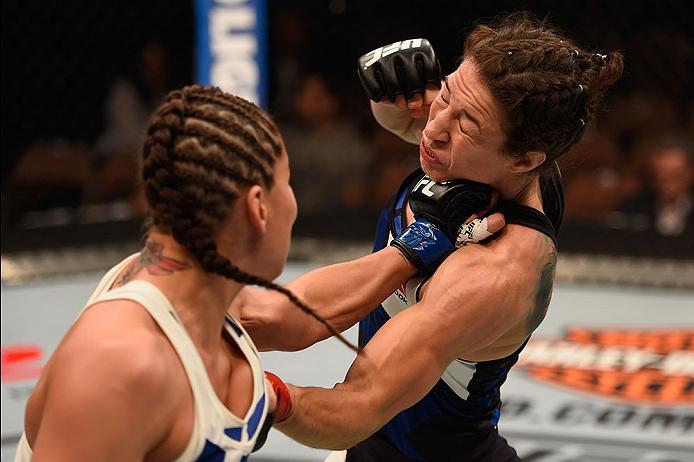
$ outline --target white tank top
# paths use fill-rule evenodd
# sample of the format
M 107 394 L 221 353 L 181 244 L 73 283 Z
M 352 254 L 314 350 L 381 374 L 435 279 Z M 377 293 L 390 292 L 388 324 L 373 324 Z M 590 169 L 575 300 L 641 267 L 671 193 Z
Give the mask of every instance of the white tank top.
M 225 329 L 236 343 L 250 365 L 253 377 L 253 400 L 245 416 L 239 417 L 231 413 L 218 398 L 210 382 L 201 357 L 169 301 L 157 287 L 145 281 L 136 280 L 109 291 L 119 273 L 139 254 L 135 254 L 127 258 L 109 271 L 99 283 L 80 315 L 96 303 L 109 300 L 125 299 L 137 302 L 152 316 L 172 344 L 183 364 L 193 393 L 195 417 L 192 433 L 186 448 L 176 461 L 201 461 L 238 462 L 245 461 L 252 450 L 266 417 L 268 404 L 265 394 L 265 381 L 257 350 L 245 330 L 228 314 L 225 323 Z M 21 436 L 14 462 L 30 462 L 32 452 L 25 435 Z

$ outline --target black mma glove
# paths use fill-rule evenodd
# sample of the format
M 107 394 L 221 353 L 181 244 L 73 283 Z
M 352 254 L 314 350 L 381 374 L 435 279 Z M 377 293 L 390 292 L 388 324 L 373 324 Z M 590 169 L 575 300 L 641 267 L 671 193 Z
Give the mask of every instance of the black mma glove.
M 457 247 L 482 240 L 491 235 L 486 229 L 486 221 L 468 221 L 472 215 L 487 211 L 491 207 L 494 189 L 487 184 L 466 180 L 454 180 L 438 183 L 431 180 L 426 174 L 414 187 L 409 198 L 409 203 L 416 220 L 425 219 L 443 231 L 450 240 Z
M 365 90 L 371 100 L 379 102 L 384 96 L 394 102 L 397 95 L 403 95 L 407 100 L 418 93 L 423 94 L 427 84 L 434 84 L 440 86 L 442 77 L 438 60 L 428 40 L 421 38 L 416 38 L 392 43 L 378 48 L 360 57 L 358 61 L 358 75 Z
M 456 180 L 439 183 L 433 181 L 428 176 L 424 176 L 415 185 L 409 197 L 409 203 L 416 220 L 405 229 L 402 234 L 391 242 L 418 270 L 421 275 L 432 273 L 446 257 L 458 247 L 484 240 L 493 234 L 488 231 L 486 218 L 470 220 L 471 216 L 488 210 L 492 204 L 493 190 L 489 185 L 467 180 Z

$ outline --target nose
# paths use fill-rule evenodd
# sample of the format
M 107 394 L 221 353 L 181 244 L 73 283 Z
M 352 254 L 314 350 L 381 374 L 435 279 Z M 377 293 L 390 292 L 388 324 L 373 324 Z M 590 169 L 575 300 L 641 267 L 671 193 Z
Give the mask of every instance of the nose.
M 423 131 L 425 137 L 433 142 L 446 143 L 450 142 L 450 135 L 446 121 L 447 117 L 445 109 L 432 114 Z

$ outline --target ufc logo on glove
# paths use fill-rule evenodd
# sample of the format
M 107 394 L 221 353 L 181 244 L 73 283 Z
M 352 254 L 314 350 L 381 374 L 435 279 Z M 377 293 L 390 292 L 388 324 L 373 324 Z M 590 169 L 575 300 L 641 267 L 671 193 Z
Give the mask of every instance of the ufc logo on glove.
M 421 37 L 416 39 L 410 39 L 402 41 L 398 41 L 382 47 L 380 47 L 370 52 L 365 55 L 366 60 L 363 64 L 363 68 L 366 69 L 383 57 L 384 57 L 397 52 L 401 50 L 405 50 L 411 48 L 418 48 L 422 46 L 422 41 Z

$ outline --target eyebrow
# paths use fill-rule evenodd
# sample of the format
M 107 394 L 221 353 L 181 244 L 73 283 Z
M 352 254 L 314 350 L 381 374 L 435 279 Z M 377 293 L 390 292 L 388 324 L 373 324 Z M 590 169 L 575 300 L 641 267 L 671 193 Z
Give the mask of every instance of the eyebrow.
M 471 115 L 464 107 L 462 111 L 466 117 L 472 121 L 477 127 L 480 132 L 481 130 L 481 126 L 478 120 Z M 448 81 L 448 77 L 446 74 L 443 79 L 445 85 L 449 92 L 449 93 L 453 94 L 449 86 Z

